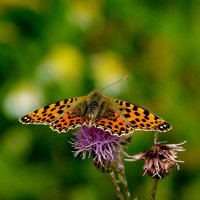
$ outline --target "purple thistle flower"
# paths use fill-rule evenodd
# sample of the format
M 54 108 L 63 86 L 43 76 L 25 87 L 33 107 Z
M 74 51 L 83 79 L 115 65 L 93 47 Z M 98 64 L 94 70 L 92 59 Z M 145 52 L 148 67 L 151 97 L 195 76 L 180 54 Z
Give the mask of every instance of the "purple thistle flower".
M 109 172 L 114 170 L 118 168 L 120 165 L 119 160 L 120 162 L 120 155 L 121 153 L 122 155 L 124 146 L 121 144 L 126 140 L 122 137 L 120 137 L 112 135 L 107 131 L 105 131 L 99 128 L 93 127 L 83 126 L 78 132 L 74 133 L 75 137 L 71 142 L 74 149 L 74 155 L 75 157 L 79 155 L 81 155 L 83 160 L 84 159 L 88 156 L 88 157 L 92 156 L 93 158 L 93 162 L 97 169 L 103 172 Z
M 163 142 L 157 142 L 155 140 L 151 150 L 145 151 L 142 152 L 136 155 L 130 156 L 127 155 L 128 159 L 124 160 L 131 161 L 144 160 L 145 162 L 144 167 L 143 165 L 144 175 L 147 173 L 154 178 L 159 178 L 157 179 L 163 178 L 167 175 L 168 175 L 171 170 L 176 164 L 179 170 L 179 166 L 178 163 L 183 162 L 185 161 L 181 161 L 177 160 L 177 152 L 180 151 L 185 151 L 185 150 L 181 145 L 185 143 L 185 142 L 178 144 L 163 144 Z

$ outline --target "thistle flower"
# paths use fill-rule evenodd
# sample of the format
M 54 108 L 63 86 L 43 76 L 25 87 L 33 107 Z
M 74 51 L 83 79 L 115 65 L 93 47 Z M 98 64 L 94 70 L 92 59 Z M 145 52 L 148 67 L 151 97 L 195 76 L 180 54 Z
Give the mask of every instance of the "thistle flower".
M 75 137 L 71 142 L 74 149 L 73 153 L 75 157 L 79 155 L 81 155 L 83 160 L 84 159 L 88 156 L 89 157 L 93 156 L 93 162 L 97 169 L 101 171 L 102 172 L 109 172 L 115 170 L 120 167 L 120 155 L 123 154 L 123 149 L 124 147 L 122 143 L 126 142 L 125 138 L 112 135 L 107 131 L 94 127 L 83 126 L 78 132 L 74 133 Z
M 178 163 L 185 162 L 177 160 L 177 152 L 180 151 L 185 151 L 185 150 L 181 145 L 185 143 L 186 142 L 183 142 L 179 144 L 163 144 L 163 142 L 157 142 L 154 139 L 154 143 L 151 150 L 144 151 L 136 155 L 130 156 L 127 157 L 129 158 L 124 160 L 128 161 L 132 161 L 143 160 L 145 161 L 144 167 L 143 165 L 144 175 L 147 173 L 154 178 L 158 179 L 163 178 L 167 175 L 168 175 L 172 168 L 176 165 L 179 170 L 179 166 Z

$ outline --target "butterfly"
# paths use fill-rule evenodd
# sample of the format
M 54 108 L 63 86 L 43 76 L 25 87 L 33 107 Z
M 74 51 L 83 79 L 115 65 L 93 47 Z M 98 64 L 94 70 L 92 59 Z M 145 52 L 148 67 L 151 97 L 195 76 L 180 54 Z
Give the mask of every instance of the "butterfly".
M 63 100 L 47 105 L 32 112 L 20 118 L 20 122 L 27 124 L 44 124 L 49 125 L 55 131 L 62 132 L 66 132 L 71 129 L 85 125 L 89 127 L 95 126 L 109 132 L 113 135 L 126 135 L 133 132 L 134 130 L 153 131 L 165 132 L 171 129 L 171 125 L 156 115 L 143 108 L 133 104 L 114 98 L 107 96 L 103 94 L 102 90 L 97 89 L 84 96 L 71 98 Z

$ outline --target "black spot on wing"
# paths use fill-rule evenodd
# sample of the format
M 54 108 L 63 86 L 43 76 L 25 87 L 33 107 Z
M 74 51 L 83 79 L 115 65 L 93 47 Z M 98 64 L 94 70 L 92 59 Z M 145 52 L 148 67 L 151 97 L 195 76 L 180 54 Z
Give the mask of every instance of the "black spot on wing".
M 65 107 L 65 105 L 61 105 L 59 108 L 60 110 Z
M 135 121 L 140 122 L 140 119 L 139 118 L 135 118 Z
M 109 121 L 108 124 L 110 125 L 114 124 L 113 123 Z
M 44 108 L 44 110 L 46 110 L 51 107 L 48 105 L 47 104 Z
M 144 127 L 144 124 L 141 123 L 140 126 L 143 127 Z
M 130 113 L 132 111 L 128 108 L 125 109 L 127 113 Z
M 68 101 L 68 99 L 65 99 L 63 102 L 65 105 Z
M 53 107 L 50 111 L 52 112 L 53 111 L 57 108 L 55 107 Z
M 60 101 L 59 101 L 55 103 L 55 106 L 59 106 L 60 105 Z
M 140 116 L 140 113 L 136 112 L 133 113 L 137 116 Z
M 122 126 L 120 129 L 120 132 L 124 132 L 125 130 L 124 126 L 123 128 Z
M 148 116 L 150 113 L 148 110 L 144 110 L 143 114 L 144 112 L 144 115 Z
M 58 110 L 57 113 L 59 114 L 61 114 L 65 111 L 61 110 Z
M 138 107 L 137 106 L 133 106 L 133 109 L 131 110 L 136 111 L 138 110 Z
M 136 122 L 133 120 L 130 121 L 131 124 L 135 124 Z
M 132 116 L 129 114 L 125 114 L 124 117 L 126 118 L 130 118 Z
M 125 103 L 126 107 L 130 107 L 131 104 L 127 102 Z

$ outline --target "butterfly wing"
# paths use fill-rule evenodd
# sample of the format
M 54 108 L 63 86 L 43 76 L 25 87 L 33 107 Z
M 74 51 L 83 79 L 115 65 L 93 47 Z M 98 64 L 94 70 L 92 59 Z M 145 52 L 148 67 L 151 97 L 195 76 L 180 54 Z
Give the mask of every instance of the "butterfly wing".
M 78 104 L 79 100 L 80 102 L 81 97 L 77 98 L 75 98 L 77 97 L 73 98 L 62 100 L 38 109 L 20 118 L 20 122 L 26 124 L 49 124 L 61 117 L 66 113 L 64 112 L 66 112 L 74 107 L 74 105 Z
M 114 102 L 115 102 L 120 115 L 132 128 L 136 130 L 153 131 L 165 132 L 171 129 L 171 125 L 159 117 L 151 113 L 147 110 L 127 102 L 117 99 L 115 99 Z
M 79 107 L 75 107 L 67 112 L 62 116 L 51 123 L 50 128 L 51 126 L 52 130 L 59 132 L 66 132 L 70 129 L 77 128 L 75 127 L 82 126 L 85 122 L 86 124 L 86 118 L 83 117 L 81 113 L 81 108 Z
M 99 118 L 95 120 L 94 125 L 98 128 L 100 128 L 106 131 L 109 131 L 111 134 L 116 135 L 118 136 L 123 135 L 130 133 L 134 131 L 134 129 L 128 125 L 114 109 L 107 109 L 105 113 L 105 116 L 99 117 Z

